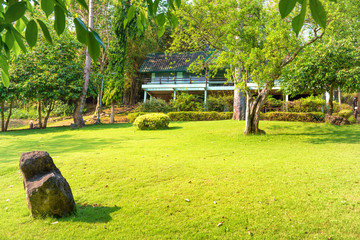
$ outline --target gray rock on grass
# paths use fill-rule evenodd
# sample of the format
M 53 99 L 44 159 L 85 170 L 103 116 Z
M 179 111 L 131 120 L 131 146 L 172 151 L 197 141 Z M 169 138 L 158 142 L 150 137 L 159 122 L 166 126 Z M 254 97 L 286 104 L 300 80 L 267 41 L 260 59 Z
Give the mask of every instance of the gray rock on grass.
M 22 153 L 19 166 L 23 176 L 23 182 L 26 193 L 28 206 L 31 212 L 31 215 L 35 217 L 42 216 L 46 216 L 63 217 L 71 214 L 76 210 L 74 201 L 70 186 L 59 170 L 55 165 L 52 159 L 48 153 L 43 151 L 35 151 L 31 152 Z

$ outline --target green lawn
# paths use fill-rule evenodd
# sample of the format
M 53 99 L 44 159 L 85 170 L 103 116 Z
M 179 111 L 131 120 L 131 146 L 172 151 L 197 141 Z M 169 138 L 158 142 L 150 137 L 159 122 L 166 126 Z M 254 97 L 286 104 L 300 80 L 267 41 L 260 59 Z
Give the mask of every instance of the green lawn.
M 339 127 L 322 124 L 275 122 L 261 122 L 261 126 L 268 134 L 264 136 L 243 137 L 244 122 L 229 121 L 171 123 L 169 130 L 153 131 L 138 131 L 130 124 L 90 126 L 80 130 L 71 130 L 67 127 L 38 130 L 14 131 L 0 134 L 0 239 L 248 239 L 360 239 L 360 125 Z M 76 216 L 60 219 L 31 219 L 26 203 L 26 198 L 18 165 L 21 152 L 43 149 L 49 152 L 55 163 L 71 186 L 78 209 Z M 222 221 L 222 226 L 216 227 Z

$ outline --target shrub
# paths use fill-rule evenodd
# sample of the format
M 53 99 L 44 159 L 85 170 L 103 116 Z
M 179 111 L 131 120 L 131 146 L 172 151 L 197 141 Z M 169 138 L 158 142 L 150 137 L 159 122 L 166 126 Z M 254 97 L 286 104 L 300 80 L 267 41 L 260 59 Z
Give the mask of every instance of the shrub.
M 53 109 L 51 115 L 54 116 L 61 117 L 68 116 L 73 114 L 76 106 L 73 104 L 74 105 L 70 105 L 66 103 L 60 101 L 56 101 Z
M 344 118 L 349 119 L 349 117 L 353 115 L 353 111 L 349 109 L 345 109 L 341 110 L 337 113 L 333 115 L 339 116 Z
M 266 112 L 268 113 L 261 114 L 261 119 L 269 120 L 274 121 L 289 121 L 308 122 L 324 122 L 325 116 L 325 114 L 320 112 L 309 112 L 305 113 L 285 112 Z
M 232 117 L 232 112 L 172 112 L 168 113 L 169 116 L 171 121 L 203 121 L 222 120 L 231 119 Z
M 207 107 L 208 111 L 212 111 L 225 112 L 231 111 L 233 107 L 233 101 L 234 97 L 229 95 L 228 96 L 224 95 L 225 96 L 219 96 L 215 97 L 210 95 L 207 101 Z
M 152 113 L 143 115 L 137 117 L 133 124 L 135 125 L 141 130 L 152 130 L 168 128 L 168 127 L 170 120 L 169 116 L 163 113 Z
M 129 113 L 127 117 L 130 123 L 134 123 L 134 122 L 138 116 L 139 116 L 147 114 L 148 113 L 142 112 L 135 112 L 133 113 Z
M 348 122 L 349 121 L 352 123 L 357 123 L 357 122 L 356 118 L 352 115 L 348 118 Z
M 134 112 L 168 112 L 173 111 L 173 109 L 172 105 L 164 100 L 156 98 L 151 98 L 151 99 L 142 104 L 134 110 L 136 111 Z
M 267 112 L 270 111 L 280 111 L 284 108 L 283 107 L 284 102 L 280 100 L 274 98 L 273 96 L 269 95 L 266 100 L 263 106 L 262 105 L 263 110 Z
M 173 107 L 179 111 L 202 111 L 203 109 L 203 103 L 200 99 L 199 96 L 186 93 L 180 93 L 173 102 Z
M 37 109 L 33 108 L 34 107 L 29 107 L 29 111 L 26 111 L 26 109 L 20 108 L 13 108 L 12 110 L 12 114 L 11 118 L 16 119 L 32 119 L 34 120 L 38 118 L 38 113 Z M 9 112 L 5 112 L 6 115 Z M 45 114 L 43 111 L 42 114 Z
M 326 100 L 322 99 L 321 96 L 310 96 L 306 98 L 302 98 L 294 101 L 288 102 L 288 111 L 291 112 L 321 112 L 321 111 L 326 109 Z

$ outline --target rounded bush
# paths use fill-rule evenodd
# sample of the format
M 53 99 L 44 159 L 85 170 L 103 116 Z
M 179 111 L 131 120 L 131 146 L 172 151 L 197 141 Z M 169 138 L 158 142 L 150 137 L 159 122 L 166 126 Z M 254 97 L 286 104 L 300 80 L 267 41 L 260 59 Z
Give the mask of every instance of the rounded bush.
M 134 125 L 135 125 L 141 130 L 152 130 L 168 128 L 168 127 L 170 120 L 169 116 L 163 113 L 149 113 L 151 114 L 147 114 L 139 116 L 135 119 Z
M 350 109 L 344 109 L 340 111 L 336 114 L 339 116 L 347 119 L 351 116 L 353 115 L 353 111 Z

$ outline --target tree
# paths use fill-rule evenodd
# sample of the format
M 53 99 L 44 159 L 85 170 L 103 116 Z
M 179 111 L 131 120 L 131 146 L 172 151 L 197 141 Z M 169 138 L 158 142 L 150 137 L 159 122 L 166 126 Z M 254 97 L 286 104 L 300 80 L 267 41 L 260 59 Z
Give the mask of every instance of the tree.
M 34 6 L 34 1 L 26 0 L 19 1 L 15 0 L 10 0 L 8 1 L 3 1 L 0 9 L 0 13 L 5 17 L 0 18 L 0 24 L 2 26 L 0 33 L 1 37 L 5 41 L 0 46 L 0 64 L 2 80 L 3 84 L 7 87 L 9 86 L 9 67 L 8 62 L 10 59 L 12 52 L 19 54 L 21 50 L 23 53 L 27 53 L 27 48 L 23 41 L 24 38 L 29 46 L 30 47 L 36 46 L 39 27 L 42 31 L 43 35 L 48 42 L 52 44 L 52 38 L 47 26 L 40 18 L 27 19 L 26 14 L 33 12 Z M 67 4 L 71 1 L 57 0 L 42 0 L 40 3 L 41 8 L 48 18 L 54 12 L 54 28 L 57 34 L 60 35 L 64 32 L 66 23 L 66 16 L 71 17 L 71 13 L 67 10 Z M 99 45 L 104 45 L 96 32 L 91 29 L 87 28 L 79 18 L 74 18 L 74 22 L 76 29 L 79 41 L 89 46 L 90 54 L 96 60 L 100 52 Z M 76 0 L 76 2 L 86 9 L 88 8 L 84 0 Z M 25 37 L 21 34 L 25 31 Z
M 47 44 L 43 39 L 30 51 L 25 54 L 20 54 L 13 62 L 10 66 L 10 73 L 12 78 L 18 85 L 20 96 L 25 99 L 37 102 L 39 118 L 39 128 L 46 128 L 48 120 L 57 100 L 65 102 L 72 101 L 78 98 L 81 91 L 81 77 L 82 61 L 80 45 L 71 35 L 68 31 L 60 37 L 55 39 L 56 44 L 52 45 Z M 47 111 L 42 122 L 42 111 Z
M 358 13 L 360 9 L 360 4 L 357 2 L 344 0 L 341 5 L 339 4 L 329 15 L 330 22 L 327 30 L 328 34 L 315 44 L 309 48 L 305 50 L 303 54 L 292 65 L 287 68 L 286 73 L 282 79 L 283 88 L 289 93 L 296 94 L 309 91 L 322 92 L 326 91 L 330 93 L 328 114 L 333 114 L 333 93 L 336 88 L 342 91 L 351 93 L 356 91 L 360 91 L 360 51 L 358 47 L 360 42 L 359 20 Z M 340 18 L 343 21 L 333 21 Z
M 229 67 L 227 75 L 229 79 L 238 81 L 246 96 L 246 118 L 245 135 L 265 133 L 259 127 L 259 116 L 261 107 L 277 79 L 281 76 L 282 70 L 287 64 L 291 63 L 304 48 L 322 37 L 323 31 L 313 24 L 309 23 L 313 30 L 311 37 L 307 40 L 297 37 L 289 31 L 291 27 L 288 21 L 281 21 L 274 4 L 270 4 L 266 1 L 253 1 L 249 2 L 245 0 L 237 1 L 233 0 L 219 1 L 194 0 L 186 5 L 177 13 L 180 23 L 173 35 L 174 39 L 173 49 L 183 46 L 188 46 L 192 50 L 204 49 L 204 46 L 208 45 L 215 50 L 215 58 L 211 67 L 213 69 Z

